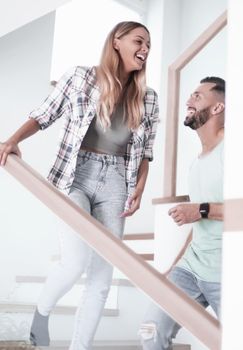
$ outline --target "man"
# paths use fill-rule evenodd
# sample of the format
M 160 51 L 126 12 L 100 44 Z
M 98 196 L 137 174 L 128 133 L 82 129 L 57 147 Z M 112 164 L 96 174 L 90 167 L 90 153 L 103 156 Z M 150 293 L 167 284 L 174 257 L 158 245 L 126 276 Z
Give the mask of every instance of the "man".
M 220 307 L 221 249 L 223 225 L 223 154 L 225 95 L 225 81 L 217 77 L 208 77 L 201 80 L 199 86 L 192 94 L 187 103 L 187 115 L 183 124 L 197 131 L 202 147 L 201 153 L 192 164 L 189 175 L 189 189 L 190 203 L 177 205 L 169 210 L 169 214 L 178 226 L 192 222 L 193 230 L 192 240 L 181 258 L 169 273 L 168 277 L 177 287 L 181 289 L 205 308 L 210 305 L 218 317 L 220 317 Z M 155 304 L 151 304 L 139 331 L 144 350 L 172 350 L 172 342 L 181 326 Z

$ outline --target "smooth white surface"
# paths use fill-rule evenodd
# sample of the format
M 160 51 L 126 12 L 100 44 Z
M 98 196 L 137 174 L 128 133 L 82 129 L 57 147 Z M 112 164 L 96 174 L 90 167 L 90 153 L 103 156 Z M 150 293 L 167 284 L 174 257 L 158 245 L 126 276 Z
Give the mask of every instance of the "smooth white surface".
M 39 1 L 27 0 L 0 0 L 0 37 L 7 34 L 28 23 L 55 10 L 57 8 L 65 3 L 71 0 L 43 0 Z
M 87 1 L 74 0 L 61 7 L 56 12 L 54 40 L 51 75 L 51 80 L 58 80 L 60 77 L 69 67 L 77 65 L 87 66 L 98 65 L 102 49 L 107 35 L 114 26 L 119 22 L 129 18 L 130 20 L 141 21 L 140 15 L 136 12 L 116 1 L 110 0 L 91 0 Z M 90 15 L 92 12 L 92 20 Z
M 243 198 L 243 188 L 242 184 L 243 174 L 243 167 L 240 155 L 242 147 L 242 140 L 243 120 L 242 116 L 243 104 L 241 89 L 241 85 L 243 54 L 243 46 L 241 38 L 242 37 L 243 25 L 242 21 L 243 5 L 242 1 L 234 0 L 229 0 L 229 30 L 228 34 L 227 73 L 227 88 L 226 111 L 226 125 L 225 148 L 225 198 Z
M 242 15 L 243 11 L 243 5 L 242 1 L 234 0 L 229 0 L 228 28 L 227 81 L 226 128 L 225 147 L 225 199 L 232 198 L 243 198 L 243 192 L 242 180 L 243 176 L 243 168 L 240 155 L 243 144 L 242 132 L 243 128 L 243 121 L 242 116 L 243 102 L 241 90 L 242 63 L 243 61 L 243 46 L 241 36 L 243 29 Z M 242 262 L 243 232 L 228 232 L 224 233 L 223 244 L 223 269 L 222 292 L 222 319 L 223 331 L 222 350 L 227 350 L 231 349 L 238 350 L 243 350 L 242 325 L 243 301 Z
M 243 299 L 242 267 L 242 258 L 243 236 L 243 232 L 228 232 L 224 233 L 223 256 L 223 275 L 222 284 L 223 288 L 222 295 L 222 325 L 223 329 L 222 350 L 227 350 L 231 349 L 238 350 L 243 350 L 242 325 Z
M 226 80 L 227 32 L 226 26 L 185 68 L 181 71 L 181 87 L 179 109 L 178 153 L 177 170 L 177 195 L 182 195 L 187 194 L 188 183 L 187 185 L 188 171 L 192 161 L 198 154 L 201 149 L 201 146 L 196 132 L 187 127 L 183 124 L 186 114 L 186 103 L 191 93 L 198 87 L 201 79 L 210 76 L 218 76 Z M 181 15 L 181 31 L 180 52 L 184 52 L 200 34 L 210 26 L 227 8 L 227 0 L 207 0 L 205 1 L 185 0 Z
M 174 262 L 179 253 L 183 247 L 190 233 L 191 228 L 191 224 L 184 225 L 180 227 L 176 225 L 176 224 L 168 214 L 169 209 L 175 206 L 180 203 L 172 203 L 168 204 L 164 204 L 156 205 L 155 214 L 155 225 L 154 229 L 155 239 L 155 243 L 154 252 L 155 256 L 154 260 L 155 262 L 155 266 L 160 272 L 164 273 L 168 271 Z

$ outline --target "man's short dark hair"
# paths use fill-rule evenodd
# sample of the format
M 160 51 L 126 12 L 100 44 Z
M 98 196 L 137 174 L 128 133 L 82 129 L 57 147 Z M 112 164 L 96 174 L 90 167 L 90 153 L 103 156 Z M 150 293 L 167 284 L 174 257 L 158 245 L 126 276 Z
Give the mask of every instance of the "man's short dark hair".
M 212 83 L 216 85 L 210 89 L 216 91 L 219 93 L 225 94 L 225 86 L 226 84 L 224 79 L 218 77 L 210 76 L 211 77 L 206 77 L 199 82 L 202 83 Z

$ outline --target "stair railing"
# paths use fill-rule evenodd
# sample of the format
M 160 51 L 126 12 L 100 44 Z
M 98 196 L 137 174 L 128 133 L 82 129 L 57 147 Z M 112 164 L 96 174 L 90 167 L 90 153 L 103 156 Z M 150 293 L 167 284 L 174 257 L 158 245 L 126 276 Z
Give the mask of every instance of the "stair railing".
M 221 331 L 219 322 L 200 305 L 179 289 L 164 276 L 147 263 L 119 239 L 113 235 L 100 223 L 70 200 L 67 196 L 63 194 L 21 159 L 14 155 L 9 155 L 6 164 L 4 168 L 17 180 L 42 202 L 53 212 L 77 232 L 86 242 L 109 262 L 116 267 L 128 277 L 132 283 L 145 293 L 174 319 L 194 335 L 210 349 L 219 350 L 220 348 Z

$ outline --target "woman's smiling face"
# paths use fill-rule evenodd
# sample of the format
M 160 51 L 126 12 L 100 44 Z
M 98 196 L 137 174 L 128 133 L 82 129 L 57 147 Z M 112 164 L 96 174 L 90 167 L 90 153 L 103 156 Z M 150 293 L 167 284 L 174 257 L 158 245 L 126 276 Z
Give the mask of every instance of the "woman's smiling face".
M 119 38 L 114 38 L 114 47 L 118 52 L 122 62 L 121 68 L 123 69 L 123 73 L 128 74 L 136 70 L 141 70 L 147 59 L 150 48 L 150 35 L 143 27 L 139 27 L 132 30 L 127 34 Z

